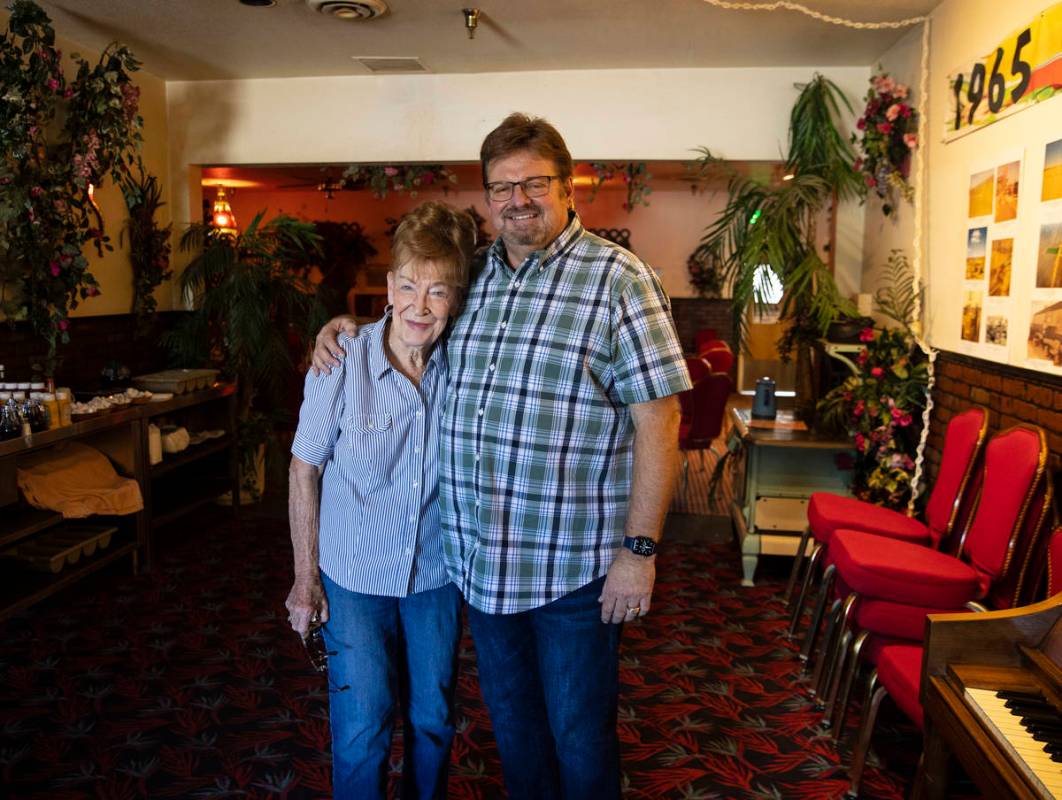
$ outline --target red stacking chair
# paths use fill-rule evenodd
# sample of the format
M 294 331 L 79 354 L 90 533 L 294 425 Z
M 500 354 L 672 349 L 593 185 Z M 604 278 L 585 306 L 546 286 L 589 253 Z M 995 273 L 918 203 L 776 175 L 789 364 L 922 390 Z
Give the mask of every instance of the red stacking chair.
M 697 357 L 686 357 L 685 361 L 690 375 L 691 381 L 694 385 L 713 371 L 711 365 L 704 359 Z
M 896 643 L 883 646 L 880 651 L 876 669 L 871 673 L 863 706 L 864 715 L 854 750 L 849 774 L 851 785 L 847 795 L 855 797 L 858 793 L 875 724 L 882 700 L 887 694 L 905 715 L 920 728 L 924 729 L 924 714 L 921 700 L 924 669 L 925 648 L 922 644 L 908 643 Z M 1053 597 L 1062 591 L 1062 527 L 1056 527 L 1049 538 L 1046 562 L 1047 574 L 1046 597 Z
M 822 492 L 813 493 L 808 504 L 808 521 L 795 556 L 785 595 L 788 602 L 806 560 L 807 564 L 790 622 L 789 633 L 793 635 L 799 622 L 817 566 L 836 531 L 841 529 L 860 530 L 900 540 L 936 546 L 951 533 L 959 517 L 963 499 L 986 435 L 988 415 L 987 408 L 975 406 L 951 418 L 947 426 L 940 468 L 926 507 L 925 522 L 903 513 L 845 496 Z M 807 657 L 812 647 L 828 596 L 820 594 L 820 600 L 802 649 L 802 657 Z M 808 539 L 816 539 L 810 557 L 805 557 Z
M 816 671 L 821 677 L 817 685 L 821 697 L 825 691 L 827 723 L 840 731 L 849 692 L 861 655 L 875 662 L 884 643 L 922 640 L 926 614 L 959 612 L 975 601 L 995 610 L 1017 606 L 1035 584 L 1043 553 L 1041 532 L 1051 510 L 1052 488 L 1046 476 L 1047 448 L 1043 432 L 1034 426 L 1018 425 L 995 436 L 986 447 L 979 497 L 957 555 L 950 555 L 929 547 L 857 531 L 836 531 L 829 547 L 841 593 L 847 599 L 831 618 Z M 872 636 L 877 643 L 863 654 L 866 637 Z M 861 631 L 853 641 L 851 629 Z
M 688 481 L 688 451 L 710 449 L 713 440 L 720 435 L 727 400 L 731 391 L 731 382 L 728 374 L 711 372 L 695 382 L 693 388 L 679 395 L 683 418 L 679 432 L 679 447 L 683 454 L 683 492 Z
M 698 356 L 702 358 L 710 364 L 713 372 L 719 372 L 728 373 L 733 365 L 734 361 L 734 356 L 730 346 L 724 341 L 720 340 L 716 340 L 709 343 L 698 351 Z

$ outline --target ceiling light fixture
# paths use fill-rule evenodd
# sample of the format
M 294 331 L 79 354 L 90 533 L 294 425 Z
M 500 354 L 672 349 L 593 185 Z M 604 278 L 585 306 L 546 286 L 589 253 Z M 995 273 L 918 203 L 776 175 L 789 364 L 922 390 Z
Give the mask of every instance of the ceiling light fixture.
M 239 0 L 240 3 L 246 6 L 255 7 L 271 7 L 276 5 L 276 0 Z
M 363 21 L 375 19 L 388 14 L 388 7 L 385 0 L 305 0 L 308 6 L 319 13 L 347 21 Z
M 465 27 L 467 31 L 469 39 L 473 39 L 479 22 L 480 12 L 478 8 L 473 7 L 461 9 L 465 19 Z

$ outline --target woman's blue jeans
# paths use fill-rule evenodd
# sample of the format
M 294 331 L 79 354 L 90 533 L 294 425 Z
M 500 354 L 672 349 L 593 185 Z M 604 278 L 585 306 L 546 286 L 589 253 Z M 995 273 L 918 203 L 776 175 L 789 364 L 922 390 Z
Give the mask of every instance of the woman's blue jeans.
M 604 583 L 602 578 L 558 600 L 534 610 L 508 615 L 485 614 L 469 606 L 468 613 L 476 649 L 480 684 L 489 711 L 500 754 L 505 782 L 511 800 L 550 800 L 554 798 L 614 800 L 621 796 L 617 720 L 618 686 L 618 648 L 622 626 L 601 623 L 598 599 Z
M 460 591 L 453 585 L 400 598 L 359 594 L 343 589 L 322 573 L 322 580 L 329 605 L 329 621 L 323 628 L 328 655 L 334 798 L 345 800 L 386 799 L 388 765 L 396 707 L 400 700 L 404 717 L 403 798 L 445 798 L 451 745 L 454 734 L 453 700 L 456 683 L 461 601 Z

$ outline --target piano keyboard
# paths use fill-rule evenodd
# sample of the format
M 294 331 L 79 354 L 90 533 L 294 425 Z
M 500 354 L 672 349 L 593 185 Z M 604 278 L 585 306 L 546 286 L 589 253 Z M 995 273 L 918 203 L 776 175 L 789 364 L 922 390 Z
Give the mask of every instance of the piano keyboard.
M 999 692 L 994 690 L 966 687 L 965 694 L 971 708 L 1004 745 L 1029 780 L 1042 790 L 1045 797 L 1062 798 L 1062 715 L 1038 693 Z

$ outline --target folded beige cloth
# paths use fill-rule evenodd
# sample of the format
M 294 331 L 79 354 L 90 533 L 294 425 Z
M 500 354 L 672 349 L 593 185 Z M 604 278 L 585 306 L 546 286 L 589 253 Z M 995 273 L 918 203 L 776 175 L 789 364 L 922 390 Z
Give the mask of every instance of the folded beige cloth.
M 28 502 L 35 507 L 59 512 L 66 518 L 81 518 L 96 514 L 123 515 L 137 512 L 143 508 L 143 500 L 138 482 L 119 476 L 108 458 L 94 448 L 75 442 L 70 442 L 21 460 L 17 472 L 18 485 Z

